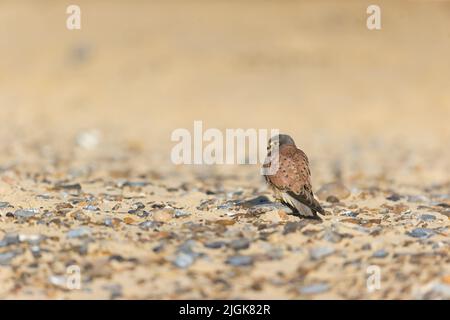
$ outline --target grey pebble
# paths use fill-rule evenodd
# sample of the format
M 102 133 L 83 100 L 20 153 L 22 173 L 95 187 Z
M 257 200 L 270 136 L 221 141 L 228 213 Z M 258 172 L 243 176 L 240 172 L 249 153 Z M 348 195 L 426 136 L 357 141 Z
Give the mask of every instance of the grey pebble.
M 161 223 L 156 221 L 148 220 L 149 221 L 145 221 L 139 224 L 139 228 L 144 229 L 142 230 L 147 230 L 160 227 L 163 224 Z
M 250 256 L 237 255 L 229 257 L 226 261 L 226 263 L 235 266 L 249 266 L 253 264 L 253 258 Z
M 89 205 L 85 207 L 82 209 L 89 211 L 100 211 L 100 208 L 96 206 L 92 205 Z
M 311 259 L 316 260 L 323 258 L 332 254 L 335 252 L 334 248 L 330 247 L 318 247 L 310 250 L 309 252 Z
M 434 231 L 430 229 L 422 228 L 417 228 L 409 232 L 407 232 L 408 235 L 412 237 L 425 239 L 430 237 L 434 235 Z
M 0 242 L 0 247 L 6 247 L 10 245 L 18 244 L 20 242 L 18 234 L 6 234 L 2 240 Z
M 174 216 L 177 218 L 186 217 L 191 215 L 191 213 L 183 210 L 176 209 L 174 213 Z
M 372 257 L 377 258 L 384 258 L 390 254 L 386 251 L 387 250 L 382 249 L 375 251 L 372 256 Z
M 23 252 L 20 250 L 11 250 L 13 251 L 9 251 L 1 253 L 0 254 L 0 265 L 8 265 L 13 258 L 21 254 Z
M 218 249 L 226 246 L 227 244 L 226 242 L 222 241 L 211 241 L 213 242 L 208 242 L 204 244 L 205 247 L 211 249 Z
M 299 290 L 301 294 L 306 294 L 304 295 L 312 294 L 316 294 L 325 292 L 329 290 L 329 285 L 325 283 L 316 283 L 318 284 L 314 284 L 301 287 Z
M 10 206 L 11 205 L 7 202 L 0 202 L 0 209 L 6 208 Z
M 194 263 L 195 259 L 192 255 L 184 252 L 179 252 L 176 257 L 173 263 L 176 267 L 184 269 L 184 268 L 188 268 L 190 266 Z
M 87 227 L 81 227 L 79 228 L 70 230 L 67 234 L 67 238 L 77 238 L 90 235 L 91 233 L 91 229 Z
M 248 239 L 244 238 L 242 238 L 233 240 L 229 243 L 229 247 L 235 250 L 241 250 L 246 249 L 250 247 L 250 242 Z
M 436 219 L 437 218 L 433 215 L 429 214 L 422 214 L 419 218 L 420 220 L 425 221 L 432 221 Z
M 25 210 L 21 209 L 20 210 L 16 210 L 14 214 L 15 217 L 24 218 L 29 218 L 35 216 L 38 212 L 38 210 L 33 209 L 29 209 Z
M 359 214 L 353 211 L 345 211 L 344 214 L 345 216 L 352 217 L 357 217 L 358 215 Z

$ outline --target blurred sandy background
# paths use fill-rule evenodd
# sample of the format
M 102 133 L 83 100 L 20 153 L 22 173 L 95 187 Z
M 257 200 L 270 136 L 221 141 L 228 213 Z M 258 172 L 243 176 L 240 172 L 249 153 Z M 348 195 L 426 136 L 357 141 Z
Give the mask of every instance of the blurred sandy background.
M 56 164 L 69 160 L 69 168 L 95 160 L 98 169 L 105 165 L 104 158 L 125 156 L 133 176 L 165 167 L 166 172 L 188 170 L 192 167 L 174 167 L 170 162 L 171 132 L 180 126 L 192 130 L 193 120 L 203 120 L 205 128 L 277 128 L 292 135 L 311 158 L 314 188 L 335 179 L 337 165 L 342 170 L 343 178 L 349 185 L 370 185 L 370 177 L 420 188 L 448 183 L 450 168 L 450 89 L 450 1 L 376 1 L 382 11 L 382 31 L 369 31 L 366 27 L 366 8 L 375 1 L 221 1 L 216 0 L 124 1 L 44 1 L 0 0 L 0 169 L 13 169 L 29 176 L 49 172 L 62 179 L 69 175 Z M 102 141 L 94 151 L 80 151 L 75 145 L 77 135 L 90 130 L 99 130 Z M 82 12 L 82 30 L 66 30 L 66 7 L 71 4 L 80 5 Z M 233 185 L 249 184 L 243 174 Z M 19 197 L 15 200 L 23 206 L 33 201 Z M 106 165 L 119 169 L 123 162 L 117 161 Z M 189 178 L 175 176 L 172 185 Z M 256 168 L 248 168 L 245 174 L 257 174 Z
M 158 145 L 170 145 L 170 132 L 177 127 L 192 128 L 193 119 L 203 120 L 205 127 L 230 128 L 278 128 L 292 134 L 305 149 L 318 148 L 322 152 L 329 144 L 342 143 L 354 138 L 375 139 L 387 144 L 396 141 L 418 143 L 417 148 L 444 148 L 449 137 L 450 99 L 450 62 L 450 3 L 441 1 L 412 1 L 378 2 L 382 9 L 382 31 L 369 31 L 366 27 L 366 9 L 370 1 L 136 1 L 76 1 L 82 11 L 82 31 L 68 31 L 65 26 L 67 1 L 0 1 L 0 85 L 1 139 L 10 142 L 27 138 L 45 136 L 49 143 L 63 143 L 78 131 L 88 128 L 100 128 L 109 140 L 136 140 L 152 148 Z

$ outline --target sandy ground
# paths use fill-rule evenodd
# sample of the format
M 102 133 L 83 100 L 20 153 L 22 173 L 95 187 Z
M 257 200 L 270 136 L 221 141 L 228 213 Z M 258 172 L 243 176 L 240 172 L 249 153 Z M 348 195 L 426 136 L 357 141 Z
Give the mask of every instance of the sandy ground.
M 82 30 L 72 31 L 65 29 L 66 1 L 0 1 L 0 265 L 0 299 L 179 299 L 183 298 L 368 299 L 450 299 L 449 227 L 450 201 L 450 126 L 450 2 L 418 1 L 379 2 L 382 9 L 382 31 L 369 31 L 365 25 L 367 1 L 185 1 L 77 1 L 82 10 Z M 319 223 L 287 214 L 285 208 L 275 204 L 256 165 L 203 166 L 175 165 L 170 161 L 171 132 L 178 128 L 192 129 L 194 120 L 202 120 L 206 128 L 275 128 L 292 135 L 310 159 L 313 187 L 327 213 Z M 80 270 L 80 289 L 67 286 L 74 277 L 70 270 Z M 380 286 L 370 291 L 374 270 L 380 274 Z

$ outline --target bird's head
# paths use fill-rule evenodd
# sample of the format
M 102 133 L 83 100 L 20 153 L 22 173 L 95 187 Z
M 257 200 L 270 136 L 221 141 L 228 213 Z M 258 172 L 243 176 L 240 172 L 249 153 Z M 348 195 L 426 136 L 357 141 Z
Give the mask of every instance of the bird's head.
M 295 146 L 295 142 L 294 141 L 289 135 L 284 134 L 280 134 L 272 137 L 269 140 L 267 149 L 270 150 L 271 150 L 276 147 L 278 147 L 278 148 L 284 145 L 291 145 Z

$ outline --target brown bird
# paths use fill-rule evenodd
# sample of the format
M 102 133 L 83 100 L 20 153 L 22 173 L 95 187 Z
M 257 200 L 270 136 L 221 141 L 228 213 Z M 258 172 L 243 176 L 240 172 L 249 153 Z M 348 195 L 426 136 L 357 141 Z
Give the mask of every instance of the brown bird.
M 308 159 L 305 153 L 296 147 L 294 140 L 289 135 L 281 134 L 273 137 L 269 140 L 267 157 L 263 166 L 264 174 L 266 181 L 274 191 L 276 199 L 291 208 L 294 212 L 306 217 L 317 218 L 321 218 L 316 214 L 325 212 L 313 195 L 311 184 L 311 176 Z

